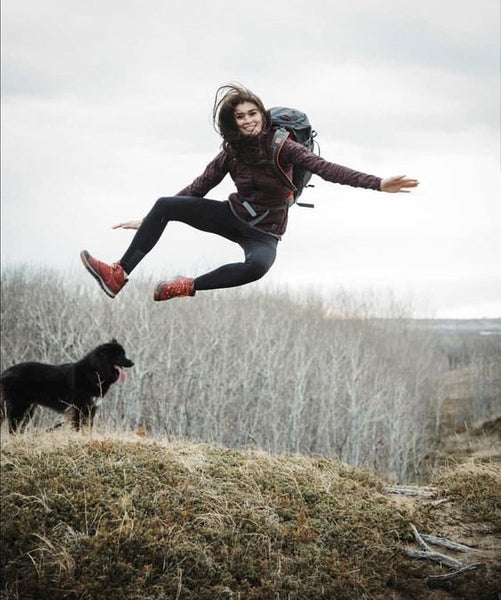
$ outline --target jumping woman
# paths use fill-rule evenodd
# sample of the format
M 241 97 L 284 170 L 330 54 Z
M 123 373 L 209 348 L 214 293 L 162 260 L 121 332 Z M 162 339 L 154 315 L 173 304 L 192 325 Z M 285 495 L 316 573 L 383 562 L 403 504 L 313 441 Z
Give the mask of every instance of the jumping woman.
M 223 140 L 221 151 L 208 165 L 203 173 L 175 196 L 159 198 L 143 220 L 119 223 L 113 228 L 138 229 L 130 245 L 120 260 L 109 265 L 93 257 L 84 249 L 80 254 L 83 264 L 108 296 L 114 298 L 127 282 L 130 274 L 158 241 L 169 221 L 182 222 L 199 230 L 216 234 L 240 245 L 244 252 L 245 262 L 227 264 L 197 277 L 180 277 L 171 281 L 160 281 L 154 288 L 153 300 L 162 301 L 177 297 L 194 296 L 197 291 L 240 286 L 260 279 L 267 273 L 275 260 L 278 242 L 286 230 L 291 189 L 277 175 L 273 165 L 263 164 L 270 155 L 270 147 L 273 136 L 271 119 L 261 100 L 249 90 L 237 85 L 228 85 L 218 89 L 213 109 L 213 123 Z M 418 185 L 418 180 L 400 176 L 382 178 L 359 172 L 323 159 L 289 137 L 281 148 L 280 167 L 290 176 L 295 165 L 330 182 L 392 193 L 406 192 Z M 219 184 L 229 172 L 237 190 L 225 202 L 204 198 L 209 191 Z

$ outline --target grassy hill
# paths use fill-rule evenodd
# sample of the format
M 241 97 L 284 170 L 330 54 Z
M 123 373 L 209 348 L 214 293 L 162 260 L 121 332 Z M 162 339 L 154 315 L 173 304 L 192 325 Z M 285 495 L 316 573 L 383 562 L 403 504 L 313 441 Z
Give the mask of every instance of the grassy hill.
M 427 488 L 400 490 L 389 487 L 373 473 L 328 459 L 299 456 L 273 456 L 260 451 L 236 451 L 214 446 L 156 441 L 135 435 L 117 437 L 56 432 L 4 438 L 2 450 L 2 598 L 9 600 L 51 599 L 86 600 L 100 599 L 141 600 L 183 599 L 282 600 L 330 599 L 343 600 L 499 600 L 501 578 L 501 469 L 493 464 L 471 464 L 446 471 Z M 407 555 L 409 550 L 418 550 L 412 524 L 423 534 L 433 534 L 472 546 L 475 551 L 462 555 L 450 550 L 439 550 L 468 564 L 480 563 L 484 566 L 449 580 L 428 580 L 429 575 L 446 575 L 455 569 Z

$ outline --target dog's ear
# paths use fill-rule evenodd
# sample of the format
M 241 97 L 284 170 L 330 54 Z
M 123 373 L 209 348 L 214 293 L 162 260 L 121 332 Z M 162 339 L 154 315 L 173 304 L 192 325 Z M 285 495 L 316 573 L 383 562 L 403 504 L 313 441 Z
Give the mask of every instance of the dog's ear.
M 116 338 L 112 338 L 111 343 L 116 343 L 114 344 L 118 343 Z

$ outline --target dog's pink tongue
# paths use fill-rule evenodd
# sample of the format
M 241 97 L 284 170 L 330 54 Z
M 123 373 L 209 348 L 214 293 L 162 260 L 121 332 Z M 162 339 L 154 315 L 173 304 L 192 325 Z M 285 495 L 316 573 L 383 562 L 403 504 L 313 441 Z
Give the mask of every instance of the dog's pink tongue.
M 127 375 L 126 370 L 119 366 L 115 366 L 119 373 L 119 377 L 118 380 L 120 383 L 124 383 L 126 381 Z

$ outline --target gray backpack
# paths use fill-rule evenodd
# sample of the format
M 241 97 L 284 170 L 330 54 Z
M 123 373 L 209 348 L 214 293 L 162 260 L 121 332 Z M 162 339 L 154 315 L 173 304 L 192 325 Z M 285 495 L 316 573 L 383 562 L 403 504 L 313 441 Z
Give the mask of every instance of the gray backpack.
M 282 147 L 286 140 L 290 136 L 295 141 L 306 147 L 310 152 L 314 152 L 318 145 L 315 140 L 317 133 L 312 127 L 306 114 L 296 109 L 285 107 L 274 107 L 269 110 L 273 127 L 275 130 L 271 146 L 271 153 L 270 162 L 274 167 L 278 176 L 282 181 L 286 185 L 290 188 L 293 194 L 289 202 L 290 206 L 296 203 L 300 206 L 313 207 L 313 204 L 298 202 L 298 199 L 302 193 L 305 187 L 313 187 L 309 182 L 313 173 L 296 166 L 293 169 L 292 179 L 290 179 L 280 166 L 279 158 Z

